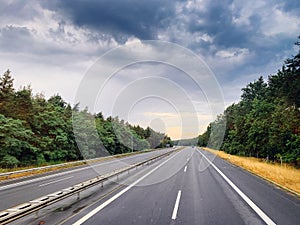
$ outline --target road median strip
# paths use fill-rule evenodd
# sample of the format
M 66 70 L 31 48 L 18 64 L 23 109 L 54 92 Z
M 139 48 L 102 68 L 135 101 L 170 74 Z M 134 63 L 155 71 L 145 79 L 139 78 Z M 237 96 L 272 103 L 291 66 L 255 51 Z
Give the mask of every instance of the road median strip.
M 138 151 L 114 155 L 103 157 L 96 158 L 77 161 L 58 164 L 51 165 L 47 166 L 37 167 L 25 169 L 17 170 L 1 173 L 0 174 L 0 182 L 13 179 L 17 179 L 30 176 L 47 173 L 55 171 L 63 170 L 65 169 L 77 167 L 91 163 L 96 163 L 105 161 L 117 158 L 122 158 L 135 155 L 149 152 L 154 151 L 158 151 L 162 149 L 146 149 L 148 150 Z
M 165 156 L 182 149 L 175 149 L 159 155 L 150 158 L 141 162 L 127 166 L 100 176 L 99 176 L 64 189 L 30 201 L 0 212 L 0 224 L 6 224 L 16 220 L 25 216 L 31 213 L 39 210 L 43 208 L 73 195 L 85 190 L 98 184 L 101 184 L 108 179 L 130 170 L 130 169 L 135 168 L 144 164 Z

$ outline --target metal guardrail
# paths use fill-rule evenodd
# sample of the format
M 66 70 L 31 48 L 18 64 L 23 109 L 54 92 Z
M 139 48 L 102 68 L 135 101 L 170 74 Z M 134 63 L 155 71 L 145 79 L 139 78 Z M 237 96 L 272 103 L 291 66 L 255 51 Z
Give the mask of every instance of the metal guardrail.
M 113 177 L 130 170 L 130 169 L 135 168 L 151 161 L 170 154 L 178 150 L 176 149 L 162 154 L 132 165 L 119 169 L 115 170 L 111 172 L 80 183 L 53 193 L 47 195 L 16 206 L 5 210 L 0 212 L 0 224 L 6 224 L 12 222 L 25 216 L 57 202 L 75 194 L 79 193 L 84 190 L 99 184 L 103 185 L 103 182 Z
M 15 171 L 3 173 L 0 173 L 0 177 L 8 177 L 12 175 L 24 173 L 28 173 L 36 171 L 44 171 L 48 169 L 55 168 L 64 167 L 70 165 L 75 165 L 77 164 L 90 162 L 99 160 L 101 159 L 112 158 L 115 156 L 108 156 L 106 157 L 102 157 L 85 160 L 81 160 L 77 161 L 64 163 L 53 165 L 46 166 L 34 168 L 22 170 Z
M 119 157 L 123 155 L 129 156 L 131 154 L 126 153 L 124 154 L 120 154 L 103 157 L 93 158 L 92 159 L 80 160 L 72 162 L 63 163 L 59 164 L 46 166 L 34 168 L 22 170 L 15 171 L 3 173 L 0 173 L 0 177 L 8 177 L 12 175 L 24 173 L 28 173 L 36 171 L 45 171 L 52 168 L 56 168 L 79 164 L 84 163 L 82 164 L 87 163 L 95 161 L 102 160 L 106 159 Z M 139 153 L 146 152 L 150 150 L 142 150 L 144 151 L 139 151 Z M 135 153 L 137 152 L 132 152 Z

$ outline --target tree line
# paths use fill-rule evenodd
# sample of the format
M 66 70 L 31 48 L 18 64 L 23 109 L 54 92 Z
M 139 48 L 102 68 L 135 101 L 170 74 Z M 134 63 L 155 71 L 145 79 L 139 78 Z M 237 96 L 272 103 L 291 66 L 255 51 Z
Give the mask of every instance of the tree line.
M 266 158 L 272 160 L 282 160 L 289 163 L 299 164 L 300 158 L 300 50 L 299 52 L 300 43 L 299 41 L 294 44 L 298 47 L 298 54 L 291 58 L 287 59 L 281 69 L 275 74 L 269 76 L 266 83 L 262 77 L 255 81 L 248 84 L 242 91 L 241 99 L 237 104 L 233 104 L 226 109 L 214 122 L 210 123 L 206 131 L 198 137 L 198 145 L 205 146 L 216 147 L 215 140 L 219 138 L 218 130 L 225 129 L 224 139 L 221 147 L 226 153 L 248 156 L 254 156 L 260 158 Z
M 155 131 L 149 127 L 145 128 L 131 125 L 127 122 L 116 117 L 110 117 L 104 118 L 101 112 L 94 115 L 89 113 L 87 109 L 79 110 L 79 103 L 73 107 L 65 102 L 61 96 L 57 94 L 47 99 L 41 94 L 34 95 L 30 86 L 23 87 L 18 90 L 14 90 L 13 79 L 8 69 L 0 78 L 0 167 L 5 168 L 20 166 L 39 165 L 51 163 L 63 162 L 103 156 L 103 155 L 124 153 L 168 146 L 172 146 L 172 141 L 167 135 Z
M 173 141 L 174 145 L 181 146 L 196 146 L 198 142 L 198 138 L 197 137 L 195 138 L 185 139 L 175 140 Z

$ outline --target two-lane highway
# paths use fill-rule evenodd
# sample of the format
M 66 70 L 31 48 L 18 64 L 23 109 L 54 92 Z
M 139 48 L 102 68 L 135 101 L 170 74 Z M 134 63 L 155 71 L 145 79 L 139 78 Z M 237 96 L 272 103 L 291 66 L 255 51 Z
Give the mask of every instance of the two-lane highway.
M 31 200 L 63 189 L 95 177 L 99 175 L 111 172 L 114 170 L 122 168 L 132 164 L 140 162 L 160 154 L 170 151 L 170 149 L 163 149 L 161 150 L 153 151 L 135 155 L 129 156 L 122 158 L 113 158 L 106 161 L 95 163 L 77 168 L 74 168 L 63 171 L 57 171 L 53 173 L 49 174 L 35 176 L 27 178 L 20 180 L 11 181 L 5 184 L 0 184 L 0 211 Z
M 300 200 L 279 189 L 265 181 L 207 152 L 193 148 L 186 148 L 159 161 L 144 169 L 145 171 L 137 177 L 127 186 L 122 188 L 105 198 L 65 220 L 64 224 L 110 224 L 114 225 L 151 224 L 185 224 L 189 225 L 196 224 L 277 224 L 291 225 L 299 224 L 300 218 Z

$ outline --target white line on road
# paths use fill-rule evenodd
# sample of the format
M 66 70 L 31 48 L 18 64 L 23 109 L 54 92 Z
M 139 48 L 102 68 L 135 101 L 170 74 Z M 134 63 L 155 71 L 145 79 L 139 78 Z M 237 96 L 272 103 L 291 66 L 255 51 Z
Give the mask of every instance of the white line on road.
M 122 162 L 122 160 L 114 158 L 113 157 L 112 161 L 105 162 L 101 162 L 96 164 L 86 166 L 82 168 L 73 169 L 68 171 L 61 172 L 36 178 L 15 183 L 6 185 L 0 187 L 0 190 L 4 190 L 19 186 L 36 182 L 48 179 L 54 177 L 62 176 L 68 174 L 77 172 L 85 170 L 90 169 L 108 164 Z M 135 156 L 129 156 L 124 158 L 124 160 L 126 159 L 130 159 L 142 156 L 139 154 Z M 147 154 L 148 156 L 148 153 L 142 153 L 146 155 Z M 151 153 L 153 152 L 148 152 Z
M 0 187 L 0 190 L 3 190 L 8 189 L 22 185 L 29 184 L 31 183 L 40 181 L 48 179 L 54 177 L 61 176 L 72 173 L 78 172 L 84 170 L 91 169 L 91 168 L 103 165 L 108 164 L 115 162 L 116 161 L 108 161 L 110 162 L 105 162 L 97 165 L 95 166 L 88 166 L 81 168 L 73 169 L 68 171 L 62 172 L 57 173 L 41 177 L 23 181 L 7 185 L 3 186 Z
M 74 177 L 75 176 L 70 176 L 68 177 L 56 180 L 46 183 L 39 185 L 39 187 L 47 186 L 47 185 L 59 182 L 63 180 L 66 180 Z
M 181 190 L 179 190 L 178 193 L 174 207 L 172 215 L 172 219 L 175 220 L 176 219 L 179 206 L 179 204 L 181 196 Z
M 266 224 L 271 225 L 276 225 L 276 223 L 271 220 L 259 207 L 255 205 L 255 203 L 240 190 L 230 179 L 213 164 L 203 153 L 199 151 L 199 152 L 211 165 L 222 177 L 240 196 L 257 214 Z
M 185 173 L 187 170 L 187 166 L 185 166 L 184 171 Z
M 163 162 L 153 169 L 140 178 L 130 185 L 112 197 L 90 212 L 84 216 L 79 220 L 74 223 L 73 225 L 80 225 L 96 214 L 119 197 L 125 193 L 138 183 L 144 179 L 155 171 L 170 160 L 180 153 L 181 152 L 177 152 L 177 153 L 165 161 Z

